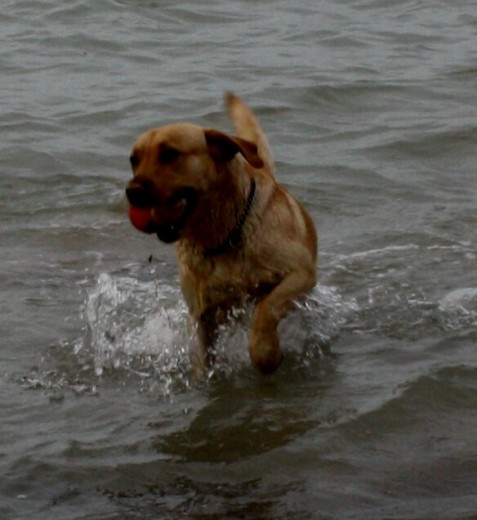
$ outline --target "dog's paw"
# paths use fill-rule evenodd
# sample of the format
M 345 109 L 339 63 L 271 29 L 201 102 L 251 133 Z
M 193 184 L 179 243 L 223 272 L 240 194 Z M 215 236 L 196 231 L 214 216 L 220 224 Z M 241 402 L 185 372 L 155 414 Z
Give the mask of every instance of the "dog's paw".
M 276 331 L 272 331 L 267 333 L 262 332 L 258 334 L 252 333 L 249 349 L 250 357 L 255 367 L 264 375 L 270 374 L 276 371 L 279 367 L 283 359 L 283 355 L 280 349 L 278 335 Z

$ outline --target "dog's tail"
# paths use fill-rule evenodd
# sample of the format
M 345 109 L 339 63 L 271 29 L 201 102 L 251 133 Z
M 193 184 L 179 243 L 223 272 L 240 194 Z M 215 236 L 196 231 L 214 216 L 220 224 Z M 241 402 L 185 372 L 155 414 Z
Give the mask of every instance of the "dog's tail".
M 274 170 L 274 160 L 266 137 L 253 113 L 241 99 L 229 91 L 225 96 L 225 102 L 230 117 L 233 123 L 238 136 L 254 143 L 257 147 L 258 153 L 264 164 L 264 168 L 273 174 Z

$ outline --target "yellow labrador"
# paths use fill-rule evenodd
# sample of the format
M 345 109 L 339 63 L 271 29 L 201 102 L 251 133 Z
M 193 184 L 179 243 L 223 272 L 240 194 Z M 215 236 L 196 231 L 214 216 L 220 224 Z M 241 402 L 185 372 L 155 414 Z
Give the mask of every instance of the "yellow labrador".
M 265 374 L 275 371 L 283 361 L 276 326 L 293 304 L 293 300 L 311 289 L 317 281 L 317 234 L 312 220 L 302 205 L 274 178 L 274 163 L 267 141 L 252 111 L 234 94 L 226 94 L 226 104 L 237 135 L 231 135 L 218 130 L 185 123 L 180 123 L 149 130 L 138 137 L 133 147 L 130 160 L 134 174 L 126 189 L 131 223 L 141 231 L 156 234 L 161 241 L 176 244 L 181 289 L 191 315 L 198 325 L 198 344 L 192 348 L 190 358 L 195 372 L 200 373 L 213 362 L 213 349 L 218 327 L 226 319 L 229 308 L 250 299 L 255 302 L 249 348 L 251 360 L 258 370 Z

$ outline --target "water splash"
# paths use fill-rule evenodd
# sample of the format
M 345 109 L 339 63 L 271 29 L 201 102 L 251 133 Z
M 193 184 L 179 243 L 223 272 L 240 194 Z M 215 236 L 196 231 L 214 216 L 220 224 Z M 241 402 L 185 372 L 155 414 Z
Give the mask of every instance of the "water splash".
M 168 392 L 174 374 L 188 386 L 188 350 L 190 327 L 187 311 L 182 301 L 178 290 L 166 284 L 161 285 L 149 280 L 144 281 L 128 275 L 114 275 L 107 273 L 100 274 L 95 287 L 88 293 L 84 307 L 84 314 L 87 332 L 81 343 L 77 345 L 76 351 L 86 350 L 92 353 L 95 372 L 97 376 L 102 376 L 105 370 L 123 369 L 144 379 L 154 376 L 158 381 L 162 380 L 164 391 Z
M 192 384 L 188 354 L 190 342 L 194 338 L 195 331 L 190 322 L 187 310 L 178 287 L 126 274 L 101 273 L 96 284 L 87 295 L 83 312 L 87 331 L 84 338 L 76 347 L 76 352 L 89 352 L 93 359 L 94 369 L 97 376 L 103 376 L 106 370 L 124 370 L 148 381 L 167 395 L 178 387 L 188 387 Z M 279 325 L 279 335 L 285 348 L 305 361 L 321 356 L 324 348 L 336 337 L 349 316 L 357 307 L 355 301 L 345 301 L 336 289 L 317 285 L 310 294 L 296 302 L 294 310 Z M 247 346 L 253 308 L 251 304 L 231 312 L 229 321 L 221 327 L 217 344 L 217 360 L 209 376 L 219 373 L 229 375 L 250 364 Z

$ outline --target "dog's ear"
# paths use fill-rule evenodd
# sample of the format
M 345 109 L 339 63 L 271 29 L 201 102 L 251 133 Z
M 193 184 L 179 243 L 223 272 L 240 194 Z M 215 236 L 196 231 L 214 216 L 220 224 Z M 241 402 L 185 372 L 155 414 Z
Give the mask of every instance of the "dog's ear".
M 214 129 L 207 129 L 205 132 L 206 143 L 213 158 L 221 162 L 228 162 L 239 152 L 246 160 L 249 164 L 255 168 L 261 168 L 264 164 L 258 153 L 257 146 L 253 143 L 237 136 L 232 136 Z

